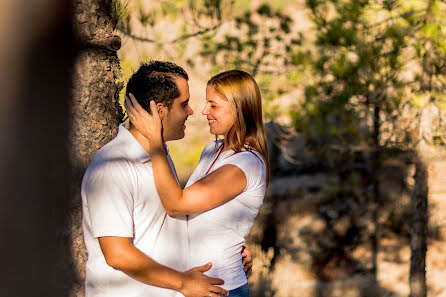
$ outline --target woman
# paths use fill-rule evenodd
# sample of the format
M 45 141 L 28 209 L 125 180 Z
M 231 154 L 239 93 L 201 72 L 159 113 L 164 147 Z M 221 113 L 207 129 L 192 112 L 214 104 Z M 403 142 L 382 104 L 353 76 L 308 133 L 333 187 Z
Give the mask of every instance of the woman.
M 126 99 L 127 112 L 135 127 L 150 141 L 150 151 L 156 187 L 167 213 L 171 215 L 188 214 L 188 227 L 191 265 L 210 261 L 214 264 L 207 274 L 213 277 L 221 278 L 226 282 L 222 287 L 230 292 L 230 296 L 249 296 L 247 281 L 242 264 L 240 252 L 264 198 L 266 187 L 269 181 L 269 167 L 266 142 L 262 117 L 261 96 L 258 86 L 252 76 L 240 70 L 231 70 L 216 75 L 209 80 L 206 91 L 206 105 L 201 113 L 207 117 L 210 131 L 217 138 L 204 148 L 198 165 L 191 176 L 184 190 L 179 187 L 168 163 L 161 135 L 162 126 L 154 102 L 150 104 L 153 117 L 142 109 L 134 99 Z M 223 136 L 223 140 L 218 140 L 218 136 Z

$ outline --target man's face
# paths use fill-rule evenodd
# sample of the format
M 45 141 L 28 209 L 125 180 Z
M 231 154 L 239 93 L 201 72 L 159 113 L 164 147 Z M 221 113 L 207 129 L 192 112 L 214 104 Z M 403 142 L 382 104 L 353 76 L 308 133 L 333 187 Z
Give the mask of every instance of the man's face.
M 164 141 L 176 140 L 181 139 L 185 136 L 185 121 L 187 120 L 188 116 L 193 114 L 193 111 L 189 105 L 189 100 L 190 96 L 188 83 L 183 77 L 175 79 L 180 92 L 180 96 L 175 99 L 170 110 L 165 107 L 165 115 L 162 119 L 163 127 L 163 133 Z

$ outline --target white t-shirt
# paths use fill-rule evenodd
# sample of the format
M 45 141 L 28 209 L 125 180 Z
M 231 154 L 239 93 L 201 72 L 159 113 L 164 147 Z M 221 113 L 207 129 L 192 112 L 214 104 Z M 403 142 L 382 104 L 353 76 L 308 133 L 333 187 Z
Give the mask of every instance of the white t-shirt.
M 144 253 L 159 263 L 180 271 L 186 270 L 189 251 L 187 235 L 187 222 L 185 216 L 171 217 L 167 215 L 158 196 L 154 182 L 152 168 L 149 155 L 128 130 L 121 124 L 117 137 L 98 151 L 85 173 L 82 184 L 83 229 L 88 255 L 86 267 L 86 297 L 113 296 L 137 297 L 158 296 L 164 297 L 183 296 L 176 291 L 150 286 L 137 281 L 123 273 L 108 266 L 103 255 L 98 242 L 98 237 L 108 236 L 131 237 L 134 245 Z M 169 156 L 168 158 L 173 171 L 175 172 Z
M 247 280 L 243 268 L 241 256 L 241 251 L 246 238 L 250 231 L 264 198 L 266 187 L 266 165 L 260 153 L 244 151 L 234 154 L 234 151 L 230 150 L 221 153 L 209 172 L 213 171 L 227 164 L 235 165 L 243 171 L 247 179 L 247 187 L 242 193 L 231 200 L 216 208 L 205 212 L 189 215 L 188 220 L 188 230 L 190 249 L 190 266 L 197 266 L 212 261 L 213 267 L 205 274 L 223 279 L 225 283 L 222 287 L 227 290 L 231 290 L 246 284 Z M 199 163 L 187 183 L 186 188 L 205 176 L 208 169 L 219 153 L 214 141 L 206 146 L 202 153 Z

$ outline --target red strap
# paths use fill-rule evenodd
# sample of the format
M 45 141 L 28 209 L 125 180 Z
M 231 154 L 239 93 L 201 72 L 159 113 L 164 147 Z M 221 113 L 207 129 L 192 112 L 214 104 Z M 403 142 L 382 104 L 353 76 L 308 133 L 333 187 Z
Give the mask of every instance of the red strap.
M 218 159 L 223 150 L 223 145 L 224 147 L 223 143 L 219 149 L 220 149 L 220 150 L 216 157 L 206 172 L 206 176 L 208 174 L 211 169 Z M 263 164 L 263 162 L 254 152 L 250 151 L 247 151 L 253 153 L 255 157 L 256 156 Z M 242 151 L 237 151 L 239 152 L 234 152 L 233 156 L 234 155 L 238 153 Z
M 217 156 L 212 163 L 206 172 L 206 176 L 207 175 L 215 163 L 219 157 L 223 149 L 223 145 L 224 147 L 223 143 L 220 148 L 219 152 Z

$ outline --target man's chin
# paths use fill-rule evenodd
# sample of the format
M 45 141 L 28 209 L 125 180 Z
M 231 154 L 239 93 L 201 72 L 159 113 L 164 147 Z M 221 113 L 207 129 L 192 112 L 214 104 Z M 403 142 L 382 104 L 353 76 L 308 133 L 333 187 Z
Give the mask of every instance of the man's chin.
M 185 133 L 181 134 L 183 135 L 177 135 L 173 137 L 169 138 L 165 140 L 166 142 L 171 141 L 180 140 L 184 138 L 185 137 Z

